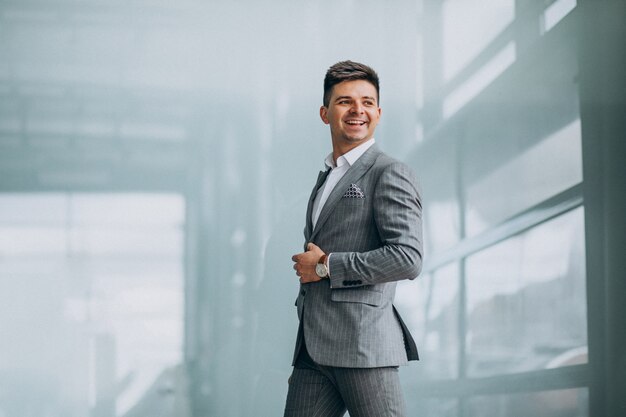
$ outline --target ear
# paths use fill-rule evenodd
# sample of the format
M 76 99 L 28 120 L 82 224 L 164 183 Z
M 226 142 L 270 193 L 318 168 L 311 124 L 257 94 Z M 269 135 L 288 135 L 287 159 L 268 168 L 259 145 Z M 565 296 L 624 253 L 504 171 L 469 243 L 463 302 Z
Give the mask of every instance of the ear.
M 320 109 L 320 117 L 323 122 L 328 125 L 329 123 L 328 116 L 327 118 L 328 108 L 324 106 L 321 106 Z

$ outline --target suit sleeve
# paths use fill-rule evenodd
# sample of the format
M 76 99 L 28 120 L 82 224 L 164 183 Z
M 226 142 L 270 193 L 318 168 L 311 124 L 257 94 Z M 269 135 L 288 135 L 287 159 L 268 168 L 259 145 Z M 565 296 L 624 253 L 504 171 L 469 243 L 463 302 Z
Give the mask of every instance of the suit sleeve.
M 422 265 L 423 250 L 422 237 L 422 207 L 416 179 L 408 166 L 400 162 L 396 162 L 384 168 L 374 189 L 373 198 L 373 210 L 374 220 L 383 246 L 367 252 L 333 252 L 330 258 L 331 288 L 354 287 L 415 278 L 419 275 Z

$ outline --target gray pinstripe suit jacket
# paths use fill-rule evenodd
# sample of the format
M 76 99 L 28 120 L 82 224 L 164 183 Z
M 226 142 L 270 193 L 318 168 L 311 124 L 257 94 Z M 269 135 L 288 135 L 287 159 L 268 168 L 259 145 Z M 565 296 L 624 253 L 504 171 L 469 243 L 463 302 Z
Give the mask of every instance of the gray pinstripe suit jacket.
M 296 302 L 300 324 L 294 357 L 294 364 L 302 342 L 303 333 L 309 354 L 316 363 L 327 366 L 365 368 L 404 365 L 409 360 L 418 360 L 413 339 L 392 304 L 398 279 L 415 279 L 421 271 L 422 253 L 421 201 L 414 175 L 406 165 L 385 155 L 374 144 L 354 164 L 341 179 L 331 193 L 319 216 L 316 227 L 312 229 L 311 212 L 313 203 L 321 178 L 311 194 L 306 215 L 305 244 L 312 241 L 326 253 L 332 253 L 330 260 L 331 279 L 302 285 Z M 356 188 L 352 184 L 362 191 L 362 198 L 355 197 L 355 193 L 345 193 Z

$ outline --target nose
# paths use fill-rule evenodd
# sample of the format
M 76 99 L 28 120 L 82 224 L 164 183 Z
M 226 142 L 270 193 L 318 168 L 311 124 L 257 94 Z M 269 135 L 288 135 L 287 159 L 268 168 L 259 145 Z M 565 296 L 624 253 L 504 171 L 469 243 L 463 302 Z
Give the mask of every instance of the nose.
M 357 102 L 355 102 L 352 107 L 351 110 L 352 113 L 359 114 L 363 113 L 363 107 L 361 103 Z

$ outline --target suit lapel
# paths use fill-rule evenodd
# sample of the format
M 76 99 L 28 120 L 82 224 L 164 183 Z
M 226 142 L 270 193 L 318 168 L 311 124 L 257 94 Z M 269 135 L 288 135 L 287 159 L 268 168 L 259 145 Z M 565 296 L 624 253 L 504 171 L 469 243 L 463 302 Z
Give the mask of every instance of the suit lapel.
M 313 189 L 308 202 L 306 215 L 305 238 L 305 244 L 310 241 L 310 237 L 312 232 L 312 210 L 316 195 L 319 189 L 326 179 L 330 171 L 330 168 L 325 171 L 320 171 L 315 185 Z
M 354 183 L 365 174 L 374 163 L 380 153 L 381 153 L 376 144 L 374 144 L 354 163 L 340 180 L 334 188 L 323 207 L 316 224 L 308 241 L 312 241 L 315 236 L 330 216 L 336 205 L 341 199 L 348 188 L 350 184 Z

